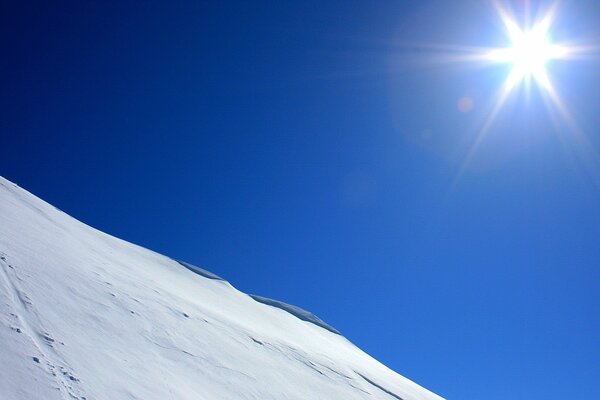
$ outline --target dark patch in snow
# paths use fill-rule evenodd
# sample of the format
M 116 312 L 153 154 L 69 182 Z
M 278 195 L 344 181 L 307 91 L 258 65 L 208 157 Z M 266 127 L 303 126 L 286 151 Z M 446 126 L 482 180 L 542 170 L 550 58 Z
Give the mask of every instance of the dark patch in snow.
M 62 374 L 70 380 L 74 382 L 78 382 L 81 381 L 72 374 L 66 370 L 62 367 L 60 367 Z
M 39 363 L 40 363 L 40 359 L 38 357 L 34 357 L 32 358 L 34 362 Z
M 263 342 L 260 341 L 250 336 L 250 339 L 254 342 L 262 346 L 263 344 L 264 346 Z
M 301 362 L 309 368 L 316 372 L 317 373 L 322 376 L 326 376 L 322 371 L 317 368 L 315 364 L 309 361 L 305 360 L 298 360 Z
M 47 343 L 48 345 L 52 346 L 52 345 L 55 341 L 50 335 L 46 333 L 42 333 L 41 336 Z
M 386 389 L 363 375 L 355 371 L 357 374 L 367 382 L 385 393 L 399 400 L 404 400 L 403 398 Z
M 174 261 L 176 261 L 181 265 L 185 267 L 191 271 L 201 276 L 205 277 L 209 279 L 224 281 L 226 281 L 224 279 L 213 273 L 204 269 L 185 262 L 177 260 Z
M 251 298 L 260 303 L 275 307 L 283 310 L 304 321 L 312 323 L 331 332 L 340 335 L 342 334 L 339 331 L 329 325 L 313 314 L 299 307 L 275 300 L 256 295 L 250 295 Z
M 189 315 L 187 313 L 183 313 L 183 316 L 187 318 L 189 318 Z

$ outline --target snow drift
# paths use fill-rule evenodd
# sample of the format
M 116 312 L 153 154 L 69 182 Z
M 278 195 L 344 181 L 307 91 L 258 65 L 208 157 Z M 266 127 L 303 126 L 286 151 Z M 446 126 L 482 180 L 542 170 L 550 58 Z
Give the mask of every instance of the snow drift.
M 73 399 L 86 400 L 107 399 L 171 400 L 178 399 L 276 400 L 373 399 L 437 400 L 441 398 L 389 369 L 354 346 L 334 329 L 307 311 L 273 300 L 244 294 L 216 275 L 187 263 L 179 262 L 90 228 L 8 181 L 0 177 L 0 398 L 31 400 Z

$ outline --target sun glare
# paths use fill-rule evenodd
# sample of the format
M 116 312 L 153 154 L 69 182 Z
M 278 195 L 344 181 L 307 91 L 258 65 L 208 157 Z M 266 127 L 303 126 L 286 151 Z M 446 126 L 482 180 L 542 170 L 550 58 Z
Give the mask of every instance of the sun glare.
M 522 15 L 516 16 L 499 0 L 492 0 L 505 29 L 507 46 L 503 47 L 473 48 L 461 46 L 438 46 L 433 48 L 449 50 L 444 54 L 440 54 L 440 59 L 453 62 L 477 63 L 483 66 L 504 64 L 509 66 L 510 70 L 499 92 L 466 156 L 457 178 L 459 178 L 471 158 L 493 125 L 512 94 L 521 86 L 525 87 L 527 94 L 532 84 L 538 88 L 544 104 L 548 109 L 554 122 L 562 120 L 582 143 L 588 143 L 557 91 L 550 76 L 550 68 L 553 61 L 579 59 L 595 55 L 598 51 L 599 47 L 577 45 L 573 42 L 568 44 L 554 41 L 552 33 L 558 7 L 558 0 L 532 18 L 530 2 L 524 2 L 525 6 Z M 527 96 L 526 102 L 532 98 Z M 517 21 L 523 21 L 522 25 Z M 459 110 L 463 111 L 459 105 Z
M 527 105 L 526 110 L 530 110 L 530 102 L 540 100 L 557 130 L 569 132 L 576 138 L 581 148 L 592 148 L 588 140 L 569 111 L 554 83 L 551 74 L 554 66 L 558 66 L 558 62 L 597 59 L 600 52 L 600 46 L 593 42 L 575 41 L 571 38 L 567 43 L 564 36 L 569 31 L 563 22 L 559 28 L 555 23 L 557 19 L 560 0 L 542 0 L 538 2 L 509 0 L 491 0 L 504 29 L 504 46 L 500 47 L 453 45 L 434 43 L 422 44 L 426 62 L 462 64 L 470 64 L 479 68 L 503 65 L 508 67 L 508 73 L 489 105 L 479 106 L 479 115 L 484 115 L 478 131 L 468 149 L 456 180 L 458 180 L 468 163 L 497 121 L 504 108 L 515 95 L 524 95 L 523 99 L 515 100 L 514 105 Z M 460 113 L 467 113 L 474 109 L 474 99 L 464 95 L 458 100 L 457 108 Z M 564 77 L 566 69 L 564 65 L 559 68 Z M 532 96 L 531 90 L 534 86 L 538 95 Z M 511 4 L 520 4 L 516 10 L 512 9 Z M 591 159 L 600 159 L 594 155 Z M 555 36 L 559 31 L 561 35 Z
M 552 60 L 565 58 L 569 52 L 567 48 L 552 43 L 549 37 L 549 31 L 554 14 L 553 9 L 540 21 L 530 29 L 522 29 L 501 7 L 499 11 L 511 42 L 511 47 L 494 49 L 486 55 L 489 60 L 496 63 L 512 63 L 512 70 L 506 82 L 506 86 L 509 90 L 524 80 L 528 80 L 532 78 L 545 89 L 550 90 L 550 82 L 547 70 L 547 63 Z
M 513 73 L 518 80 L 528 77 L 532 77 L 539 81 L 542 77 L 546 75 L 546 64 L 553 59 L 560 58 L 564 52 L 559 46 L 552 45 L 545 32 L 533 29 L 535 30 L 524 32 L 520 32 L 512 38 L 512 45 L 510 48 L 494 50 L 490 54 L 490 60 L 497 62 L 502 62 L 511 63 L 513 67 Z

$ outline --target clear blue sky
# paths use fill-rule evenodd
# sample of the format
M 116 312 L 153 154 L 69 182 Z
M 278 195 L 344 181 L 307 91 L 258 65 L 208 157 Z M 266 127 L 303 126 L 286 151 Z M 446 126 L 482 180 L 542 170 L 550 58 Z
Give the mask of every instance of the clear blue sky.
M 449 399 L 600 399 L 600 188 L 591 153 L 600 150 L 600 74 L 597 60 L 552 63 L 550 69 L 557 88 L 589 142 L 583 149 L 576 134 L 547 111 L 539 93 L 512 96 L 469 163 L 463 163 L 492 107 L 507 72 L 507 67 L 480 68 L 466 64 L 438 64 L 416 44 L 426 42 L 487 46 L 503 43 L 503 29 L 491 4 L 478 1 L 330 1 L 214 2 L 52 1 L 3 3 L 0 9 L 1 57 L 0 174 L 94 227 L 165 254 L 200 265 L 226 278 L 241 290 L 287 301 L 310 310 L 334 326 L 360 347 L 395 370 Z M 600 38 L 600 6 L 593 0 L 566 3 L 559 11 L 554 34 L 566 38 Z M 466 95 L 475 103 L 469 112 L 459 112 L 457 102 Z

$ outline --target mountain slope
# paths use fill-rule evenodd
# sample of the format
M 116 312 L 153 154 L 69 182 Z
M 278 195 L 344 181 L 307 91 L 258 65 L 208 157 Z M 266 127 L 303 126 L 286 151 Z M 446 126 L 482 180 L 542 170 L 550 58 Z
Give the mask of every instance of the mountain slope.
M 437 400 L 441 398 L 392 371 L 357 348 L 325 323 L 304 310 L 268 299 L 249 297 L 215 275 L 188 264 L 179 262 L 90 228 L 8 181 L 0 177 L 0 366 L 0 399 L 77 399 L 98 400 L 139 399 L 143 400 L 198 399 L 274 400 L 289 399 L 376 399 Z

